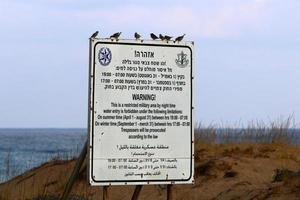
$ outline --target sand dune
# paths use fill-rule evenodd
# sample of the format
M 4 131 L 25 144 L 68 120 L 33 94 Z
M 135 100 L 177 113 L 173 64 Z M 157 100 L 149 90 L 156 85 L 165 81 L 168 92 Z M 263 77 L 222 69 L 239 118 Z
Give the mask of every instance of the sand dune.
M 300 177 L 297 172 L 300 170 L 300 147 L 271 144 L 206 144 L 196 143 L 195 149 L 195 176 L 196 180 L 194 185 L 176 185 L 172 188 L 175 199 L 212 199 L 217 200 L 246 199 L 282 199 L 286 200 L 299 199 L 300 195 Z M 37 168 L 31 170 L 5 183 L 0 184 L 0 200 L 50 199 L 54 200 L 62 193 L 65 183 L 75 163 L 74 159 L 73 161 L 51 161 Z M 86 181 L 86 174 L 83 172 L 73 188 L 72 193 L 73 199 L 101 199 L 102 195 L 102 187 L 90 187 Z M 166 199 L 166 186 L 162 185 L 154 186 L 143 186 L 140 199 Z M 109 188 L 109 195 L 110 199 L 130 199 L 135 186 L 113 186 Z

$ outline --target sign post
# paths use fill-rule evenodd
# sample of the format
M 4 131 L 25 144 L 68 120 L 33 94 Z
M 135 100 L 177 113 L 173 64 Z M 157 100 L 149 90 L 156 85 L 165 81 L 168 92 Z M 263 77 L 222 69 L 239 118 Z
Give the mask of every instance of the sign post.
M 195 182 L 193 177 L 194 171 L 194 128 L 193 75 L 194 59 L 192 42 L 182 42 L 178 43 L 162 41 L 120 40 L 117 42 L 106 39 L 91 39 L 90 49 L 89 106 L 89 144 L 88 155 L 89 181 L 91 185 L 121 185 L 168 184 L 189 184 Z

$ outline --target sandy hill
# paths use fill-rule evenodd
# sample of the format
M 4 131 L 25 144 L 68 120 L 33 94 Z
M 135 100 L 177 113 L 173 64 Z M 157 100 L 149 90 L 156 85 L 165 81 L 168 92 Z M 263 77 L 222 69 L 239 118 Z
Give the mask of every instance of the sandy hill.
M 173 187 L 173 193 L 176 199 L 187 199 L 218 200 L 222 199 L 226 200 L 233 199 L 278 199 L 287 200 L 300 199 L 300 147 L 271 144 L 206 144 L 196 143 L 195 150 L 196 161 L 195 168 L 195 175 L 196 181 L 194 185 L 177 185 Z M 51 161 L 29 171 L 7 182 L 0 184 L 0 200 L 40 200 L 44 199 L 51 200 L 55 200 L 63 191 L 64 185 L 70 174 L 75 162 L 76 161 Z M 101 199 L 102 195 L 102 187 L 90 187 L 86 181 L 86 174 L 82 173 L 72 190 L 72 200 L 97 199 Z M 142 189 L 140 199 L 166 199 L 166 186 L 162 185 L 144 186 Z M 108 190 L 110 199 L 130 199 L 135 186 L 112 186 Z

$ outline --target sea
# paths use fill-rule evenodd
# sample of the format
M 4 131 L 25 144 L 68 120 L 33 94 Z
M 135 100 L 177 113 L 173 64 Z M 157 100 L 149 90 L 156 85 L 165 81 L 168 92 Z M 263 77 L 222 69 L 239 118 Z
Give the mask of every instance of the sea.
M 23 173 L 25 171 L 38 166 L 48 161 L 58 159 L 71 159 L 79 155 L 87 138 L 87 129 L 74 128 L 68 129 L 47 128 L 39 129 L 30 129 L 0 129 L 0 182 L 3 182 Z

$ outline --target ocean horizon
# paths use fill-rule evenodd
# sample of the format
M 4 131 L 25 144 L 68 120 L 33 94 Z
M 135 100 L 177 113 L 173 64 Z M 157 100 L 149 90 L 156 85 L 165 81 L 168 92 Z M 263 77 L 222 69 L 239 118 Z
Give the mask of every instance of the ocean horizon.
M 87 129 L 83 128 L 0 128 L 0 182 L 5 181 L 26 171 L 50 160 L 57 159 L 70 159 L 78 156 L 87 138 Z

